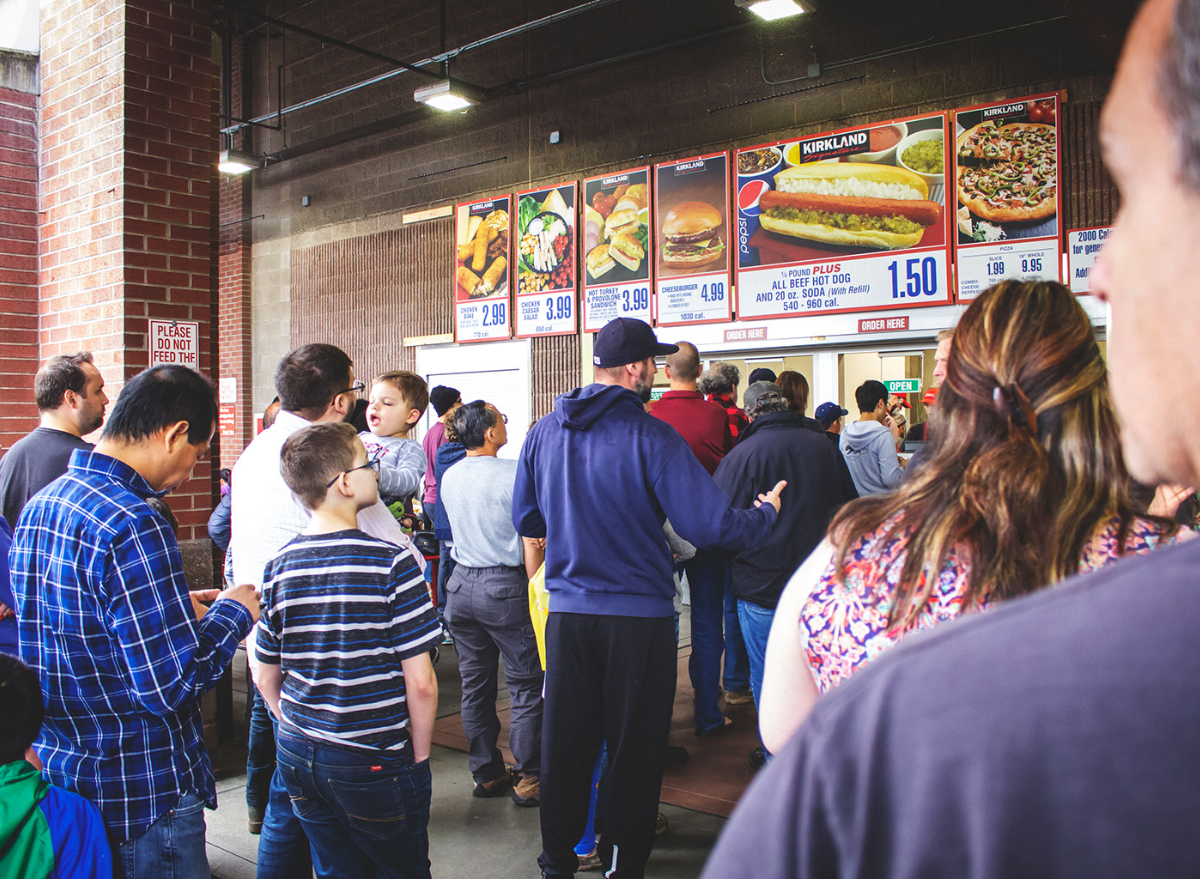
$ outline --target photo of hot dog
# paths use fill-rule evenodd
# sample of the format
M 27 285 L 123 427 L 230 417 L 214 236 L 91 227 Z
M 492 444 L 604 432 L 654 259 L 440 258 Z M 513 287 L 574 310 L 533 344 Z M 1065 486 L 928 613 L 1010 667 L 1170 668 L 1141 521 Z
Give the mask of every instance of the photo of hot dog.
M 789 168 L 775 176 L 776 190 L 764 192 L 758 201 L 760 225 L 766 230 L 793 237 L 831 244 L 889 250 L 911 247 L 920 242 L 926 228 L 942 221 L 942 205 L 928 199 L 928 186 L 919 175 L 895 166 L 854 163 L 819 163 Z

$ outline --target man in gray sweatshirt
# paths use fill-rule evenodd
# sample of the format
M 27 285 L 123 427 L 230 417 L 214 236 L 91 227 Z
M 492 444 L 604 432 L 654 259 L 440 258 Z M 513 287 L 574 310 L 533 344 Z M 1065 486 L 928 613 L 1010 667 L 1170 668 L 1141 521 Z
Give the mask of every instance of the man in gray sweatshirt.
M 860 497 L 894 490 L 902 483 L 904 462 L 899 457 L 896 450 L 898 429 L 888 414 L 887 406 L 888 394 L 886 386 L 880 381 L 868 380 L 855 390 L 855 399 L 861 414 L 859 420 L 846 426 L 840 437 L 839 448 L 846 461 L 856 488 Z

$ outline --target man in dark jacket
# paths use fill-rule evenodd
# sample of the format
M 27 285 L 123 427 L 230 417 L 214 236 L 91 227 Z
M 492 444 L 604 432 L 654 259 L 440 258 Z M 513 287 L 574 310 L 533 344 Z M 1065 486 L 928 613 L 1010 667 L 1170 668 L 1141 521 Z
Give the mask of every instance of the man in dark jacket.
M 550 610 L 546 631 L 547 665 L 540 796 L 543 851 L 538 861 L 545 877 L 574 876 L 578 860 L 573 848 L 585 828 L 593 766 L 601 741 L 607 739 L 610 765 L 608 809 L 599 851 L 613 878 L 642 877 L 652 845 L 676 675 L 673 561 L 661 528 L 668 517 L 679 536 L 698 546 L 744 548 L 764 542 L 778 514 L 780 483 L 754 509 L 734 510 L 675 429 L 643 412 L 656 370 L 654 356 L 675 353 L 676 346 L 659 344 L 647 323 L 620 317 L 606 325 L 596 337 L 593 359 L 596 383 L 559 397 L 554 411 L 539 421 L 528 434 L 520 456 L 514 493 L 513 522 L 522 538 L 546 538 L 546 578 Z
M 790 409 L 777 384 L 760 381 L 748 387 L 743 398 L 750 424 L 735 449 L 724 458 L 713 477 L 737 508 L 748 508 L 763 488 L 784 479 L 789 485 L 788 503 L 780 510 L 779 524 L 766 540 L 746 547 L 732 561 L 732 592 L 737 600 L 739 619 L 750 662 L 750 678 L 756 706 L 760 696 L 767 640 L 777 603 L 789 578 L 824 536 L 831 517 L 843 503 L 858 496 L 848 472 L 838 461 L 839 453 L 819 434 L 805 428 L 800 416 Z M 750 757 L 757 766 L 761 754 Z

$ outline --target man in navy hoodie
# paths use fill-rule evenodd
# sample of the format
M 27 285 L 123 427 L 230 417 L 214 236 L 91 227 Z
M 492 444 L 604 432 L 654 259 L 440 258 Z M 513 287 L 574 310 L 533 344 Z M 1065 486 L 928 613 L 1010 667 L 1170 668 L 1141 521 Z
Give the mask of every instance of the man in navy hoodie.
M 652 844 L 676 675 L 676 647 L 673 612 L 673 560 L 661 528 L 668 517 L 679 536 L 698 546 L 742 549 L 764 542 L 777 516 L 782 481 L 752 509 L 735 511 L 677 431 L 644 411 L 656 370 L 654 357 L 674 353 L 678 346 L 659 344 L 650 326 L 638 320 L 618 318 L 601 329 L 594 346 L 595 383 L 558 398 L 554 412 L 539 421 L 529 433 L 520 456 L 514 494 L 513 522 L 522 538 L 546 538 L 546 583 L 550 596 L 541 777 L 542 872 L 545 877 L 574 876 L 578 862 L 573 848 L 584 830 L 594 763 L 602 739 L 607 741 L 610 766 L 609 801 L 600 851 L 612 877 L 642 878 Z

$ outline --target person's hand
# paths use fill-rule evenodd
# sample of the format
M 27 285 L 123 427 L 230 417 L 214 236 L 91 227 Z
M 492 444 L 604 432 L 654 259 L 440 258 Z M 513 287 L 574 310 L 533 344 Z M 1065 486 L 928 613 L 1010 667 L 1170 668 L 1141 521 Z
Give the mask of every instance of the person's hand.
M 203 618 L 208 609 L 205 603 L 211 603 L 218 597 L 220 590 L 214 589 L 206 590 L 193 590 L 189 592 L 193 610 L 198 621 Z
M 0 602 L 0 620 L 4 620 L 15 616 L 15 611 L 10 607 L 2 602 Z
M 1154 498 L 1147 511 L 1151 514 L 1168 518 L 1173 518 L 1178 510 L 1179 506 L 1195 492 L 1194 488 L 1190 486 L 1163 484 L 1157 487 Z
M 899 438 L 899 426 L 890 414 L 884 417 L 883 424 L 892 434 L 897 441 Z
M 540 538 L 532 538 L 531 541 L 536 548 L 544 552 L 546 545 L 546 540 L 545 536 Z
M 249 610 L 253 621 L 257 622 L 261 612 L 259 596 L 254 587 L 248 584 L 240 584 L 228 588 L 219 592 L 216 596 L 217 600 L 228 599 L 238 602 Z
M 767 493 L 760 494 L 755 502 L 755 507 L 767 504 L 773 506 L 777 513 L 780 511 L 780 494 L 787 484 L 786 480 L 781 480 Z

